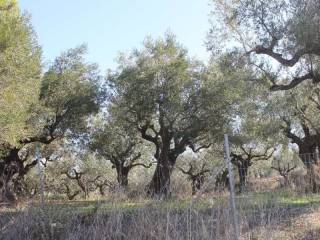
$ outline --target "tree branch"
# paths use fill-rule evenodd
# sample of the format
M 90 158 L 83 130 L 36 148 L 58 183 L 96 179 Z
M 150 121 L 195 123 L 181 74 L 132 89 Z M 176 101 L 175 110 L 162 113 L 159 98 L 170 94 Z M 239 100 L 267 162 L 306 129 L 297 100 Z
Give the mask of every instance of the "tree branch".
M 272 91 L 280 91 L 287 90 L 291 89 L 295 87 L 304 81 L 314 79 L 315 75 L 311 72 L 308 73 L 302 76 L 296 77 L 293 78 L 289 84 L 283 84 L 277 85 L 279 84 L 275 84 L 269 89 Z
M 274 52 L 274 48 L 277 42 L 277 38 L 273 38 L 269 47 L 266 47 L 262 45 L 258 45 L 251 50 L 246 53 L 249 54 L 253 52 L 260 55 L 260 54 L 267 55 L 271 57 L 277 61 L 284 66 L 291 67 L 295 65 L 300 59 L 303 55 L 307 54 L 311 54 L 314 52 L 310 50 L 309 51 L 305 50 L 300 50 L 295 53 L 290 60 L 282 57 L 282 54 Z
M 293 133 L 291 131 L 291 125 L 290 121 L 284 118 L 281 119 L 285 122 L 286 126 L 287 127 L 283 127 L 283 130 L 286 136 L 291 139 L 293 143 L 295 143 L 299 146 L 303 145 L 302 144 L 302 140 L 297 136 Z
M 196 153 L 203 149 L 206 149 L 210 147 L 211 145 L 212 147 L 212 143 L 208 143 L 210 144 L 200 146 L 200 147 L 197 148 L 193 145 L 195 144 L 190 144 L 188 145 L 193 152 Z
M 149 124 L 144 124 L 146 125 L 142 126 L 137 127 L 137 128 L 140 133 L 142 138 L 157 145 L 159 144 L 158 141 L 158 140 L 157 136 L 153 137 L 153 136 L 147 134 L 147 131 L 149 127 Z
M 130 165 L 130 168 L 135 168 L 133 167 L 141 166 L 145 168 L 147 168 L 147 169 L 152 167 L 153 163 L 150 163 L 147 165 L 143 163 L 137 163 Z
M 37 160 L 33 160 L 31 163 L 27 164 L 26 165 L 24 168 L 25 173 L 27 173 L 30 169 L 36 165 L 38 161 Z
M 69 110 L 68 108 L 62 113 L 58 113 L 58 110 L 56 110 L 55 116 L 53 121 L 49 124 L 46 125 L 43 130 L 44 132 L 40 135 L 27 138 L 20 140 L 20 144 L 27 144 L 31 143 L 38 142 L 45 144 L 49 144 L 55 140 L 59 138 L 63 137 L 64 133 L 57 134 L 56 131 L 58 127 L 58 125 L 62 122 L 64 117 L 68 114 Z
M 276 149 L 277 148 L 273 148 L 272 152 L 269 155 L 268 152 L 270 149 L 271 148 L 266 148 L 264 153 L 262 154 L 251 155 L 251 158 L 252 160 L 255 159 L 255 161 L 262 160 L 266 160 L 270 159 L 273 155 Z

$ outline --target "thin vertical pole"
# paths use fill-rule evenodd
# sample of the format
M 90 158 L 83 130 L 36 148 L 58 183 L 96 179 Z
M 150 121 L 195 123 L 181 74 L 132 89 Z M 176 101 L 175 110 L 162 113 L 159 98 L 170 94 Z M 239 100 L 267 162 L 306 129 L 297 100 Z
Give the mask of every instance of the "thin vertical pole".
M 234 238 L 235 240 L 239 240 L 239 228 L 237 214 L 236 210 L 235 197 L 235 193 L 234 180 L 232 164 L 230 158 L 230 153 L 228 135 L 226 134 L 224 135 L 225 145 L 225 159 L 228 167 L 230 191 L 230 201 L 232 217 L 232 223 L 234 230 Z
M 317 145 L 315 152 L 315 163 L 318 163 L 319 159 L 319 149 Z
M 39 145 L 37 145 L 36 148 L 36 154 L 38 169 L 39 178 L 40 194 L 40 199 L 41 203 L 40 201 L 42 208 L 44 205 L 44 187 L 43 183 L 44 184 L 43 180 L 44 180 L 43 176 L 43 172 L 41 168 L 41 155 L 39 149 Z

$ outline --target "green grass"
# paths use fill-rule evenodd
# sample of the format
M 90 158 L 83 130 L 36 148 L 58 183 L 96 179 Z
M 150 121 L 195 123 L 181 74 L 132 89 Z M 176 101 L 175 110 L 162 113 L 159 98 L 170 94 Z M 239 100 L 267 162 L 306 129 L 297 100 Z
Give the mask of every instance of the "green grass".
M 180 211 L 186 210 L 190 205 L 190 200 L 185 200 L 171 199 L 173 200 L 157 201 L 147 200 L 143 202 L 133 202 L 127 201 L 114 203 L 101 201 L 81 201 L 51 202 L 47 203 L 45 207 L 46 211 L 52 212 L 54 216 L 59 213 L 63 215 L 90 214 L 94 213 L 98 211 L 101 213 L 106 213 L 115 211 L 128 212 L 128 213 L 146 207 L 161 209 L 165 210 Z M 320 195 L 313 194 L 309 195 L 298 194 L 284 191 L 275 191 L 271 192 L 264 192 L 244 194 L 236 196 L 236 203 L 239 208 L 251 208 L 257 206 L 277 205 L 287 207 L 320 207 Z M 216 206 L 229 204 L 229 198 L 226 196 L 217 196 L 211 199 L 199 199 L 192 204 L 192 208 L 199 210 L 205 210 Z M 14 215 L 25 210 L 23 208 L 19 209 L 9 208 L 0 213 L 3 214 Z M 35 205 L 36 209 L 40 205 Z
M 271 192 L 267 192 L 251 193 L 249 195 L 243 194 L 245 195 L 237 196 L 235 200 L 239 203 L 263 205 L 272 203 L 281 205 L 284 204 L 292 206 L 305 206 L 309 205 L 320 206 L 320 195 L 316 194 L 300 194 L 294 193 L 287 191 L 275 191 Z
M 282 198 L 280 202 L 286 204 L 296 206 L 308 206 L 306 205 L 315 206 L 320 206 L 320 196 L 318 195 L 308 195 L 304 196 L 299 196 Z

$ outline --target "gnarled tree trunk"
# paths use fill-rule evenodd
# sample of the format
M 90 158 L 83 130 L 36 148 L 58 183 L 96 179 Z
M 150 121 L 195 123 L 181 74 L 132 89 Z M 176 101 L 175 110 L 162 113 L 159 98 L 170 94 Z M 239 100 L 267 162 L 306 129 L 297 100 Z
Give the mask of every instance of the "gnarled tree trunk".
M 245 165 L 247 164 L 243 164 L 238 166 L 237 165 L 239 177 L 239 192 L 242 193 L 245 189 L 247 181 L 248 170 L 248 166 Z
M 240 155 L 239 155 L 232 153 L 232 162 L 237 168 L 238 173 L 239 177 L 239 193 L 242 193 L 245 189 L 247 181 L 247 177 L 249 168 L 252 164 L 251 159 L 250 157 L 246 158 L 245 158 Z
M 171 168 L 170 163 L 167 161 L 158 161 L 153 177 L 148 187 L 148 194 L 152 196 L 161 196 L 168 197 L 170 194 L 170 186 Z
M 170 194 L 170 184 L 171 170 L 174 164 L 173 159 L 170 159 L 170 147 L 171 139 L 169 136 L 169 131 L 166 129 L 162 129 L 161 134 L 161 139 L 162 139 L 159 156 L 157 160 L 157 165 L 152 179 L 148 187 L 148 189 L 147 193 L 152 196 L 161 196 L 168 197 Z
M 128 166 L 124 166 L 120 165 L 118 166 L 116 166 L 117 176 L 117 180 L 120 187 L 125 188 L 128 186 L 128 177 L 130 169 Z
M 304 164 L 307 169 L 307 172 L 309 180 L 311 190 L 315 193 L 319 192 L 320 188 L 320 171 L 319 154 L 317 150 L 320 146 L 320 136 L 318 133 L 312 134 L 304 119 L 301 119 L 301 125 L 304 132 L 304 137 L 300 137 L 294 134 L 292 130 L 291 122 L 287 119 L 283 119 L 287 126 L 284 128 L 284 132 L 289 139 L 294 143 L 298 145 L 299 149 L 299 156 L 301 160 Z
M 222 170 L 224 171 L 218 175 L 215 180 L 215 191 L 219 191 L 223 190 L 227 188 L 229 188 L 229 182 L 228 173 L 229 175 L 228 169 L 224 169 L 226 170 Z
M 314 193 L 318 193 L 320 190 L 320 164 L 319 160 L 317 160 L 315 155 L 313 155 L 313 157 L 309 159 L 309 161 L 304 163 L 307 169 L 307 174 L 310 186 L 311 191 Z
M 320 165 L 319 154 L 317 150 L 318 145 L 318 141 L 313 141 L 318 139 L 318 136 L 309 136 L 309 139 L 305 138 L 303 142 L 299 145 L 299 154 L 300 158 L 304 164 L 307 169 L 307 173 L 308 179 L 310 186 L 310 190 L 314 193 L 318 193 L 320 190 Z
M 192 195 L 196 195 L 197 191 L 199 191 L 202 187 L 205 181 L 205 176 L 202 174 L 197 174 L 199 175 L 195 175 L 192 179 Z
M 13 179 L 15 174 L 19 173 L 19 163 L 20 159 L 18 154 L 20 149 L 14 148 L 9 150 L 7 154 L 2 160 L 0 163 L 0 203 L 10 204 L 15 202 L 16 198 L 14 193 L 13 190 Z

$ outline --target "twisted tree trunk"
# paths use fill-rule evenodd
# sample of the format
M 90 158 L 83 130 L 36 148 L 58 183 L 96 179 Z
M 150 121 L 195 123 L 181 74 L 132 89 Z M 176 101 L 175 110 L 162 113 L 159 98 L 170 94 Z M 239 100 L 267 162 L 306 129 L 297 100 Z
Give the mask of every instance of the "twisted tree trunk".
M 316 141 L 309 141 L 314 139 L 311 135 L 309 139 L 304 139 L 304 143 L 303 141 L 299 146 L 299 154 L 300 158 L 304 164 L 307 169 L 307 173 L 309 184 L 309 189 L 314 193 L 318 193 L 320 190 L 320 162 L 318 158 L 319 158 L 317 150 L 318 145 Z
M 116 166 L 117 176 L 117 180 L 120 187 L 125 188 L 128 186 L 128 177 L 130 169 L 128 166 L 124 166 L 120 165 L 118 166 Z
M 20 159 L 18 154 L 20 149 L 14 148 L 9 150 L 6 156 L 1 160 L 0 165 L 0 203 L 11 204 L 15 202 L 16 198 L 13 189 L 13 179 L 15 174 L 19 173 L 19 167 L 20 167 L 19 163 Z
M 317 161 L 309 163 L 305 166 L 307 167 L 307 171 L 310 187 L 311 191 L 314 193 L 318 193 L 320 190 L 320 166 L 319 162 L 315 162 Z
M 152 196 L 156 196 L 154 195 L 168 197 L 170 194 L 170 184 L 171 170 L 173 166 L 173 159 L 170 159 L 170 148 L 171 138 L 170 138 L 168 129 L 163 129 L 161 132 L 161 138 L 162 140 L 160 148 L 160 153 L 158 158 L 157 159 L 157 165 L 152 179 L 148 187 L 147 193 Z
M 286 125 L 283 130 L 286 136 L 294 143 L 298 145 L 299 149 L 299 156 L 301 160 L 307 169 L 307 173 L 309 180 L 311 190 L 315 193 L 319 192 L 320 188 L 320 171 L 319 154 L 317 150 L 320 146 L 320 136 L 318 133 L 312 134 L 309 128 L 306 123 L 306 119 L 301 119 L 301 125 L 304 132 L 304 137 L 300 137 L 295 134 L 292 130 L 291 122 L 287 119 L 283 119 Z
M 202 174 L 199 174 L 195 175 L 192 179 L 192 195 L 196 195 L 197 191 L 199 191 L 202 187 L 204 183 L 205 179 L 205 176 Z
M 242 193 L 245 189 L 247 181 L 248 169 L 249 167 L 245 164 L 237 166 L 238 170 L 239 178 L 239 193 Z
M 168 197 L 170 194 L 170 183 L 171 171 L 171 167 L 168 161 L 160 159 L 157 163 L 156 169 L 154 173 L 153 177 L 148 187 L 148 194 L 152 196 L 161 196 Z

